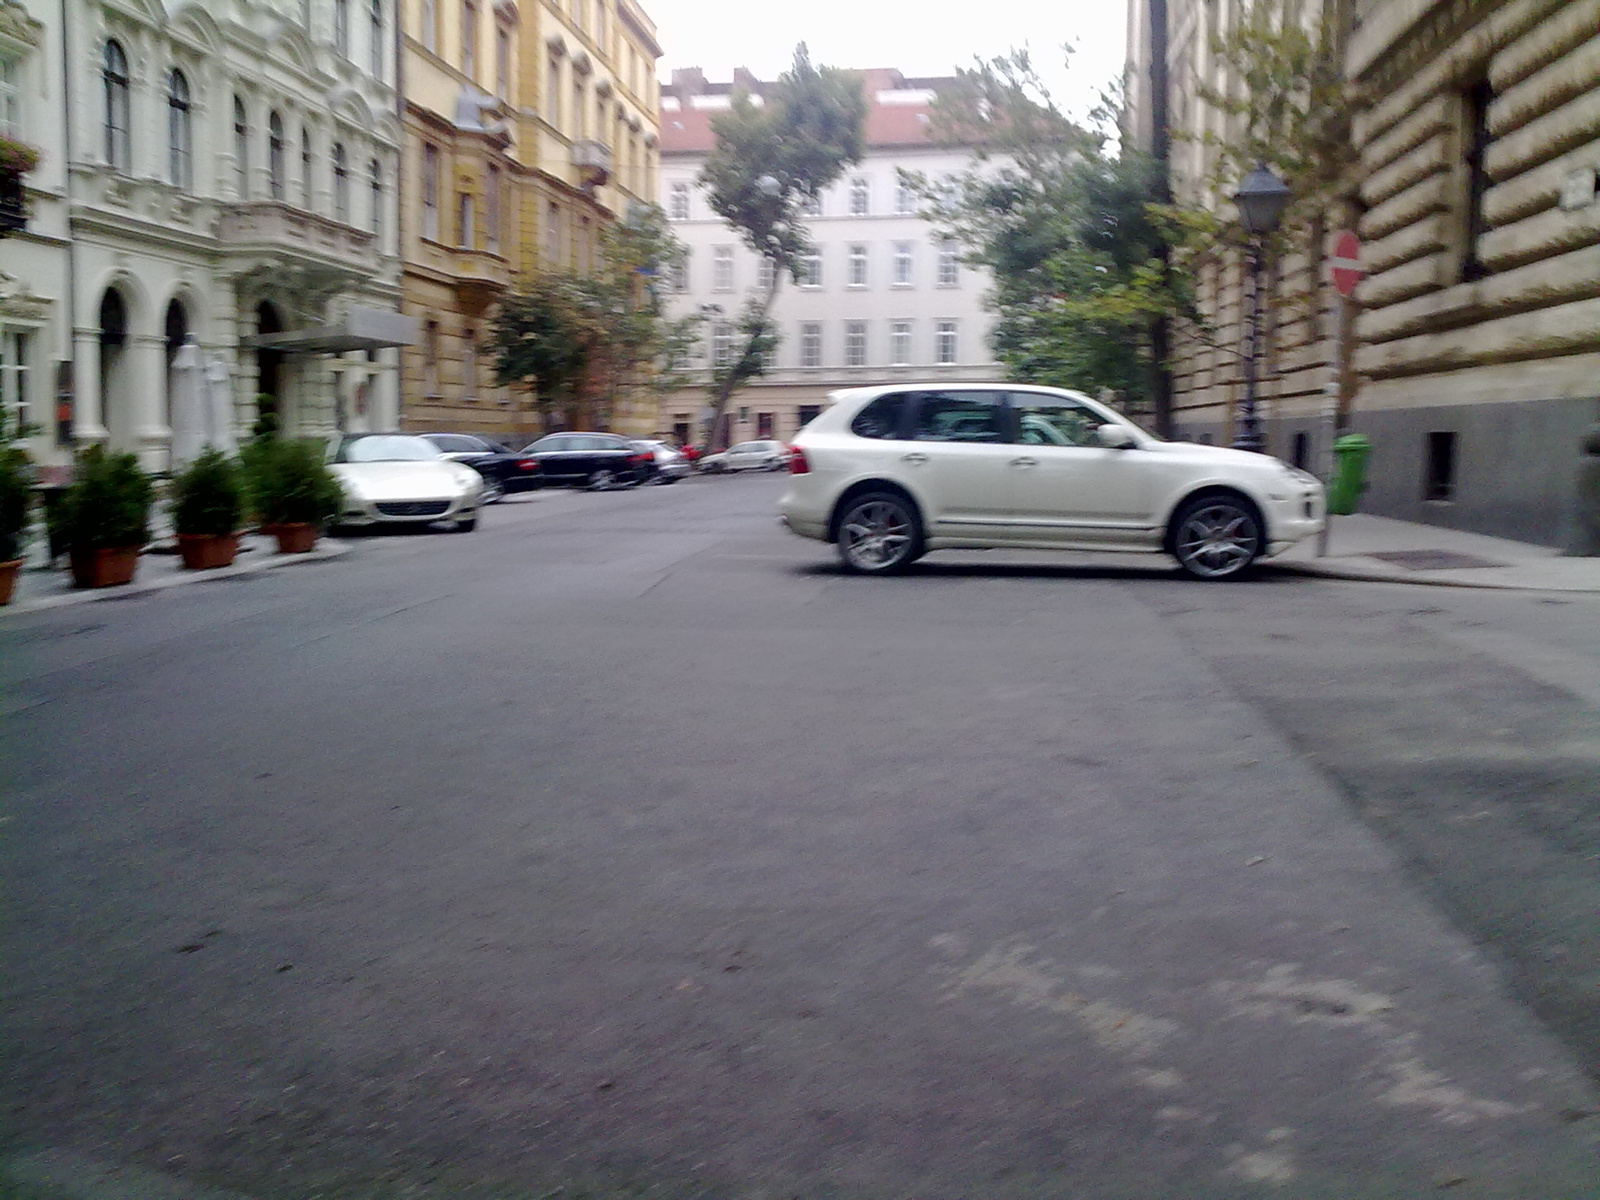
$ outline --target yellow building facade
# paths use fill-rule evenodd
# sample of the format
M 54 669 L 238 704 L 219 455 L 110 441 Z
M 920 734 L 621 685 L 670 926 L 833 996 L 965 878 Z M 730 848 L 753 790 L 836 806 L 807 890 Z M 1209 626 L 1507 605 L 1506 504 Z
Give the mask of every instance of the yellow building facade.
M 546 430 L 531 393 L 498 385 L 488 343 L 497 302 L 518 279 L 547 269 L 587 272 L 599 266 L 601 231 L 636 205 L 652 203 L 658 184 L 659 97 L 655 65 L 660 53 L 652 20 L 629 0 L 407 0 L 402 7 L 402 86 L 405 132 L 403 196 L 403 310 L 420 322 L 420 342 L 404 354 L 401 379 L 403 423 L 408 429 L 478 431 L 518 446 Z M 654 404 L 645 396 L 612 398 L 604 422 L 621 431 L 647 433 L 654 427 Z

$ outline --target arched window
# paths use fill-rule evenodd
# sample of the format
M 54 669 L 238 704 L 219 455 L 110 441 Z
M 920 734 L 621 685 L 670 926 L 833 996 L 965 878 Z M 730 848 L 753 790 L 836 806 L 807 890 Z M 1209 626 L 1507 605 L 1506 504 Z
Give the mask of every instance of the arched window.
M 349 184 L 345 149 L 341 143 L 335 143 L 332 155 L 334 182 L 334 193 L 335 217 L 342 222 L 349 222 Z
M 280 114 L 274 110 L 269 117 L 269 184 L 271 197 L 277 201 L 285 198 L 285 177 L 286 171 L 285 156 L 284 127 Z
M 309 211 L 313 205 L 313 163 L 311 130 L 309 126 L 303 126 L 301 141 L 301 199 L 302 207 Z
M 249 194 L 248 180 L 249 160 L 249 131 L 247 111 L 243 99 L 236 95 L 234 99 L 233 111 L 234 117 L 234 150 L 236 162 L 236 175 L 237 191 L 240 198 L 246 198 Z
M 191 93 L 186 78 L 180 70 L 175 69 L 170 72 L 168 80 L 169 128 L 169 182 L 179 189 L 192 190 L 192 120 Z
M 370 30 L 369 59 L 370 73 L 380 81 L 384 77 L 384 17 L 382 0 L 370 0 L 370 13 L 369 18 Z
M 370 230 L 375 235 L 381 235 L 384 197 L 381 169 L 379 160 L 375 158 L 370 161 Z
M 104 49 L 103 79 L 104 87 L 104 149 L 107 163 L 115 169 L 126 171 L 130 168 L 131 155 L 130 132 L 130 83 L 126 53 L 116 40 L 107 40 Z

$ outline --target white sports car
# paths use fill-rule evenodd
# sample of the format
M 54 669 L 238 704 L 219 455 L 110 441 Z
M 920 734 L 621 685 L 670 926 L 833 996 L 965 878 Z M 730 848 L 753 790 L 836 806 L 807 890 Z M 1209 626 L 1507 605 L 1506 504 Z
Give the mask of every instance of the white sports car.
M 392 433 L 344 434 L 331 442 L 328 461 L 344 492 L 343 505 L 334 525 L 343 527 L 448 522 L 459 532 L 475 530 L 483 493 L 483 477 L 470 466 L 447 459 L 440 450 L 420 436 Z

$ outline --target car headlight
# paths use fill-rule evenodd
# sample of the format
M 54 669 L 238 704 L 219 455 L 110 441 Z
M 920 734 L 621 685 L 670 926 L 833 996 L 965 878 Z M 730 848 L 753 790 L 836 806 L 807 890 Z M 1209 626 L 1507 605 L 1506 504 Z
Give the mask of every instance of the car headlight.
M 1275 460 L 1282 471 L 1291 481 L 1301 486 L 1320 486 L 1321 482 L 1316 476 L 1280 460 Z

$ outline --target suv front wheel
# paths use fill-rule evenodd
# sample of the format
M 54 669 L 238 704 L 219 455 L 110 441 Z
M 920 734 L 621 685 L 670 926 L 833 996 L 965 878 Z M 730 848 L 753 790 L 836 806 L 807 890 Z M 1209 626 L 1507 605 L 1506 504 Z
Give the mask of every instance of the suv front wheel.
M 838 522 L 835 541 L 841 561 L 846 568 L 854 572 L 868 574 L 887 574 L 900 571 L 922 554 L 922 533 L 918 517 L 912 505 L 903 496 L 886 491 L 859 495 L 848 501 Z
M 1262 528 L 1260 519 L 1252 505 L 1233 495 L 1213 494 L 1195 497 L 1183 506 L 1174 524 L 1172 550 L 1181 567 L 1192 577 L 1207 580 L 1237 579 L 1247 573 L 1262 551 Z

